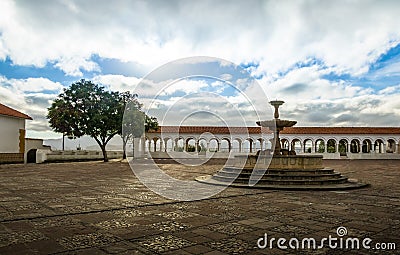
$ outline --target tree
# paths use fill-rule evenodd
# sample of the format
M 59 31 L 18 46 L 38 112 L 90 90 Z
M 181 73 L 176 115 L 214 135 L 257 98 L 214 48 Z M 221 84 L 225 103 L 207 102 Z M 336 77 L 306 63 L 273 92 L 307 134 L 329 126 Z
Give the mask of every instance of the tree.
M 50 125 L 56 132 L 61 132 L 68 135 L 79 137 L 83 135 L 88 135 L 95 139 L 102 151 L 104 162 L 108 161 L 106 146 L 109 141 L 117 134 L 121 133 L 121 120 L 122 122 L 120 96 L 118 92 L 113 92 L 105 91 L 104 88 L 89 81 L 83 79 L 74 83 L 57 97 L 49 108 L 47 118 L 49 119 Z
M 64 150 L 64 142 L 65 136 L 70 137 L 74 137 L 78 136 L 79 137 L 84 134 L 81 132 L 76 124 L 77 122 L 77 116 L 72 108 L 70 108 L 65 104 L 63 99 L 57 98 L 53 103 L 53 110 L 48 112 L 47 118 L 49 119 L 50 127 L 52 127 L 54 131 L 58 132 L 63 134 L 62 150 Z
M 121 137 L 123 142 L 123 159 L 126 159 L 126 145 L 129 139 L 133 139 L 139 137 L 141 137 L 145 130 L 145 114 L 141 110 L 142 105 L 138 102 L 137 98 L 137 94 L 130 94 L 129 92 L 125 92 L 120 94 L 121 110 L 123 118 L 122 123 Z
M 144 132 L 151 130 L 158 130 L 158 122 L 156 118 L 149 116 L 142 111 L 142 104 L 140 104 L 137 98 L 139 96 L 136 94 L 130 94 L 130 92 L 125 92 L 120 94 L 120 102 L 121 102 L 123 118 L 122 123 L 121 137 L 123 141 L 123 152 L 124 150 L 123 158 L 126 159 L 126 144 L 129 139 L 140 138 Z M 133 146 L 134 142 L 133 140 Z M 133 149 L 134 150 L 134 145 Z

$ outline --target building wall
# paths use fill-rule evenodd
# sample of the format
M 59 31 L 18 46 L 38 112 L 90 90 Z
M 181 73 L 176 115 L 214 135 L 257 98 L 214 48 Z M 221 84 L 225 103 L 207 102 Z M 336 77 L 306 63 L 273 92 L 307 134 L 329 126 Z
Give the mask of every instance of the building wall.
M 24 152 L 24 146 L 23 146 L 22 151 L 20 147 L 20 130 L 25 130 L 25 120 L 17 118 L 9 117 L 0 115 L 0 153 L 19 153 Z M 24 145 L 24 140 L 21 144 Z

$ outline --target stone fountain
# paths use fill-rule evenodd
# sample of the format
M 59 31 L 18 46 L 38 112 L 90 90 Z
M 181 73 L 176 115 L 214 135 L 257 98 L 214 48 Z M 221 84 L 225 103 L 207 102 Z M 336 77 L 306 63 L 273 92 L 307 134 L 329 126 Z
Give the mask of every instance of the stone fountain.
M 294 126 L 298 121 L 283 120 L 279 119 L 279 107 L 285 102 L 276 100 L 269 103 L 275 108 L 274 119 L 270 120 L 256 122 L 257 125 L 268 128 L 273 132 L 274 136 L 272 140 L 273 150 L 258 151 L 256 155 L 238 155 L 234 157 L 233 165 L 225 167 L 214 175 L 200 176 L 196 178 L 197 181 L 208 184 L 252 188 L 276 189 L 293 190 L 339 190 L 359 188 L 367 186 L 367 184 L 361 183 L 356 180 L 350 180 L 333 169 L 324 167 L 322 161 L 323 155 L 298 155 L 293 151 L 282 150 L 279 134 L 284 128 Z

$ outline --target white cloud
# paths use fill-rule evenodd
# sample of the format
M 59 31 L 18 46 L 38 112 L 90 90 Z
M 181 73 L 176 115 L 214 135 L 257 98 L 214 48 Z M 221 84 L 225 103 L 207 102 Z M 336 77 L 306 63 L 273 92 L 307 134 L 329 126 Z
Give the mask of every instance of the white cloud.
M 114 91 L 118 91 L 122 92 L 127 91 L 133 91 L 142 79 L 135 77 L 129 77 L 122 75 L 114 75 L 108 74 L 110 75 L 100 75 L 93 77 L 92 81 L 95 83 L 98 83 L 109 88 Z
M 32 92 L 51 91 L 56 92 L 60 91 L 63 87 L 60 83 L 49 80 L 50 79 L 40 77 L 40 78 L 15 79 L 13 79 L 9 81 L 16 90 L 23 92 Z
M 170 84 L 169 84 L 162 89 L 162 94 L 165 95 L 170 95 L 177 92 L 182 92 L 186 94 L 196 93 L 200 91 L 201 89 L 209 86 L 206 81 L 202 80 L 193 80 L 183 79 Z
M 266 74 L 259 82 L 261 86 L 248 84 L 249 80 L 239 79 L 232 81 L 256 105 L 268 109 L 266 95 L 271 99 L 282 99 L 287 102 L 282 108 L 282 118 L 295 118 L 303 125 L 346 125 L 387 125 L 399 118 L 399 92 L 397 86 L 385 88 L 377 92 L 343 81 L 329 81 L 322 76 L 331 72 L 341 74 L 345 73 L 355 76 L 365 74 L 369 68 L 381 55 L 400 42 L 400 18 L 400 1 L 263 1 L 258 2 L 160 1 L 143 2 L 137 1 L 120 2 L 96 1 L 20 1 L 2 0 L 0 4 L 0 61 L 8 57 L 15 65 L 30 65 L 42 67 L 49 63 L 71 76 L 81 76 L 84 71 L 101 71 L 93 56 L 137 63 L 149 70 L 178 58 L 194 56 L 213 56 L 238 63 L 256 63 L 249 70 L 255 75 Z M 44 78 L 10 79 L 0 76 L 0 99 L 7 104 L 35 116 L 35 125 L 28 124 L 31 129 L 45 129 L 46 106 L 63 86 Z M 166 87 L 173 80 L 168 80 L 161 83 L 120 75 L 99 75 L 93 78 L 93 82 L 103 84 L 113 90 L 124 91 L 133 89 L 146 103 L 148 99 L 162 92 L 164 96 L 179 92 L 188 94 L 200 91 L 208 86 L 201 81 L 183 80 Z M 200 105 L 186 102 L 186 109 L 176 110 L 172 115 L 177 118 L 197 109 L 227 109 L 227 105 L 217 100 L 204 101 L 200 96 L 191 98 L 209 103 Z M 231 104 L 250 112 L 246 97 L 239 95 L 232 95 L 227 97 Z M 378 71 L 373 75 L 380 76 L 396 74 L 400 67 L 396 61 Z M 178 102 L 180 98 L 156 99 L 157 108 L 170 107 Z M 189 65 L 210 60 L 206 57 L 186 59 Z M 294 65 L 300 62 L 309 63 L 318 62 L 312 66 L 299 68 Z M 231 81 L 234 77 L 223 73 L 220 78 Z M 231 64 L 227 61 L 220 61 L 220 67 Z M 247 122 L 254 124 L 253 116 L 249 115 Z M 238 117 L 227 114 L 231 119 Z M 47 96 L 44 91 L 53 92 Z M 134 87 L 141 82 L 142 87 Z M 213 84 L 220 89 L 219 83 Z
M 59 94 L 63 86 L 59 83 L 53 82 L 45 78 L 12 79 L 8 79 L 4 76 L 0 76 L 0 102 L 6 105 L 31 116 L 34 119 L 31 121 L 27 121 L 27 129 L 30 130 L 40 132 L 46 132 L 50 130 L 48 123 L 45 117 L 47 114 L 47 109 L 55 97 Z
M 4 0 L 1 7 L 0 26 L 3 49 L 15 64 L 43 66 L 49 60 L 69 75 L 81 75 L 81 70 L 97 70 L 98 68 L 90 59 L 93 54 L 103 57 L 135 62 L 152 68 L 178 58 L 196 55 L 218 57 L 239 63 L 248 62 L 260 62 L 255 72 L 273 74 L 288 68 L 297 62 L 316 57 L 329 67 L 333 67 L 336 72 L 347 72 L 358 75 L 366 72 L 370 63 L 375 61 L 379 56 L 400 41 L 399 20 L 400 3 L 393 1 L 326 1 L 322 2 L 306 1 L 264 1 L 248 3 L 214 2 L 202 1 L 197 3 L 182 1 L 120 2 L 111 4 L 107 1 L 86 1 L 82 2 L 62 1 L 40 2 L 20 1 L 16 2 Z
M 79 76 L 79 77 L 83 76 L 83 74 L 81 70 L 88 71 L 100 71 L 100 68 L 97 63 L 94 62 L 86 59 L 84 59 L 81 57 L 69 57 L 67 58 L 63 57 L 58 60 L 58 61 L 54 66 L 64 71 L 67 75 L 72 76 Z

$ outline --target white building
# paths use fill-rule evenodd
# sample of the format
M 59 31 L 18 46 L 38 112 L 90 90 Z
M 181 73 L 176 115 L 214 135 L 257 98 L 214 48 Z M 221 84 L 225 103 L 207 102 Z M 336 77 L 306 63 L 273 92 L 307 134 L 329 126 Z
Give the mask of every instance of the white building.
M 0 104 L 0 163 L 24 163 L 25 143 L 25 120 L 31 120 L 33 119 L 29 116 L 16 110 L 2 104 Z
M 280 134 L 282 149 L 295 150 L 297 155 L 306 153 L 321 154 L 327 159 L 337 159 L 341 158 L 360 159 L 385 159 L 400 158 L 400 127 L 292 127 L 290 128 L 285 128 Z M 176 152 L 188 152 L 194 154 L 201 152 L 206 153 L 212 152 L 216 156 L 225 157 L 230 154 L 230 156 L 238 154 L 250 153 L 254 153 L 258 150 L 268 149 L 272 147 L 270 141 L 272 135 L 269 129 L 257 127 L 231 127 L 199 126 L 161 126 L 159 130 L 147 132 L 138 145 L 143 156 L 151 152 L 154 157 L 166 157 L 172 152 L 175 157 Z

